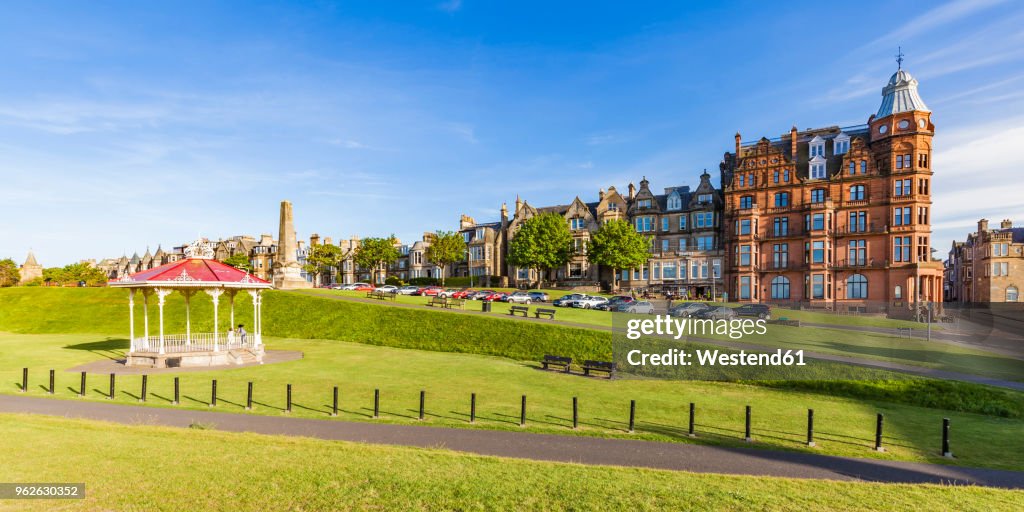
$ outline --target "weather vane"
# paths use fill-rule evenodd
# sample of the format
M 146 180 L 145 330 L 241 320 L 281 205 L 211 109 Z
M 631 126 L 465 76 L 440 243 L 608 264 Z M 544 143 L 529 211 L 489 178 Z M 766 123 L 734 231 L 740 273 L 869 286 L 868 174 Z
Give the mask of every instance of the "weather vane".
M 898 53 L 896 56 L 896 60 L 898 64 L 898 71 L 899 69 L 900 71 L 903 60 L 904 54 L 902 53 L 901 46 L 899 46 L 898 49 Z

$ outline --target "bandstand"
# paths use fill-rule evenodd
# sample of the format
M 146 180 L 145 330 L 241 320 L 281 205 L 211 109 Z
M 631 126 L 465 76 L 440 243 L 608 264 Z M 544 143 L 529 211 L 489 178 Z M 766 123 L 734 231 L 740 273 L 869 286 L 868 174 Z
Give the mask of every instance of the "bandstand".
M 126 366 L 162 368 L 169 367 L 191 367 L 233 365 L 257 362 L 263 363 L 264 349 L 262 341 L 262 290 L 273 288 L 272 284 L 214 259 L 212 249 L 207 242 L 197 241 L 185 248 L 185 259 L 134 274 L 107 283 L 112 287 L 128 289 L 130 347 L 126 359 Z M 191 298 L 202 291 L 211 297 L 214 310 L 212 332 L 193 332 L 191 320 Z M 164 329 L 164 310 L 166 298 L 175 291 L 183 295 L 185 306 L 185 333 L 167 334 Z M 245 291 L 251 298 L 254 322 L 245 336 L 235 332 L 235 300 L 240 291 Z M 230 303 L 229 328 L 222 328 L 218 314 L 220 300 L 225 294 Z M 159 312 L 159 320 L 155 336 L 150 333 L 148 307 L 153 297 Z M 138 294 L 142 295 L 143 329 L 142 336 L 136 337 L 135 302 Z

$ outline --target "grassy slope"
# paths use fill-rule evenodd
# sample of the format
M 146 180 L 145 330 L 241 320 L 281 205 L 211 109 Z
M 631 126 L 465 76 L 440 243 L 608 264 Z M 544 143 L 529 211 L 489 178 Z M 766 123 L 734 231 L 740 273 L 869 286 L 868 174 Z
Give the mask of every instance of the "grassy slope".
M 272 504 L 275 509 L 313 510 L 344 509 L 413 510 L 490 509 L 713 510 L 755 509 L 760 510 L 906 510 L 947 509 L 988 511 L 1013 510 L 1020 504 L 1021 492 L 968 487 L 855 483 L 696 474 L 640 469 L 596 467 L 474 456 L 438 450 L 388 447 L 247 434 L 141 426 L 132 427 L 89 421 L 21 415 L 0 415 L 0 452 L 20 454 L 0 465 L 0 481 L 86 482 L 86 500 L 37 500 L 16 502 L 21 510 L 88 509 L 201 510 L 262 511 Z
M 548 353 L 572 356 L 575 360 L 592 359 L 609 360 L 611 351 L 611 335 L 607 332 L 511 320 L 499 314 L 489 316 L 452 314 L 428 309 L 399 308 L 314 297 L 295 293 L 272 292 L 267 294 L 264 312 L 265 334 L 284 337 L 334 339 L 379 345 L 440 351 L 484 354 L 534 361 Z M 43 288 L 0 289 L 0 331 L 35 333 L 96 333 L 125 336 L 127 313 L 126 291 L 113 289 Z M 1016 417 L 1024 414 L 1022 395 L 975 385 L 920 379 L 896 379 L 880 381 L 894 374 L 857 368 L 871 382 L 788 382 L 780 384 L 788 389 L 809 389 L 820 392 L 867 398 L 883 396 L 890 400 L 955 410 Z M 193 299 L 193 331 L 205 331 L 212 322 L 212 307 L 207 296 L 201 294 Z M 166 331 L 184 332 L 183 304 L 180 295 L 169 296 L 166 308 Z M 236 322 L 252 326 L 251 311 L 247 297 L 240 297 L 236 309 Z M 142 333 L 141 307 L 136 305 L 136 333 Z M 220 314 L 222 325 L 227 323 L 228 305 L 222 300 Z M 150 330 L 156 332 L 156 307 L 150 307 Z M 792 329 L 802 335 L 822 331 L 818 329 Z M 835 331 L 839 335 L 848 336 L 860 334 Z M 601 312 L 579 311 L 590 314 Z
M 752 425 L 757 447 L 804 451 L 806 408 L 815 409 L 817 438 L 815 453 L 949 463 L 938 455 L 941 418 L 950 417 L 954 426 L 953 446 L 957 464 L 1023 469 L 1024 421 L 900 405 L 867 399 L 858 400 L 739 384 L 680 381 L 622 379 L 611 381 L 540 371 L 532 366 L 504 358 L 391 348 L 326 340 L 269 339 L 270 348 L 301 350 L 306 356 L 300 361 L 228 370 L 152 375 L 148 384 L 148 405 L 169 407 L 174 375 L 181 378 L 182 408 L 207 410 L 212 379 L 218 379 L 218 411 L 244 413 L 246 382 L 254 381 L 254 414 L 279 415 L 285 407 L 285 385 L 293 384 L 293 416 L 328 419 L 332 386 L 339 386 L 343 420 L 371 421 L 374 389 L 381 390 L 381 422 L 416 423 L 419 390 L 426 390 L 426 424 L 473 428 L 517 430 L 521 394 L 528 397 L 528 431 L 560 434 L 636 438 L 742 446 L 744 405 L 751 405 L 754 412 Z M 48 368 L 64 369 L 102 357 L 118 357 L 127 343 L 82 335 L 0 335 L 0 392 L 16 394 L 23 365 L 31 368 L 29 394 L 44 398 Z M 141 376 L 120 376 L 117 381 L 117 402 L 137 404 Z M 56 398 L 78 400 L 79 374 L 57 371 Z M 886 414 L 886 454 L 872 451 L 875 413 Z M 107 375 L 89 375 L 87 400 L 106 401 Z M 688 403 L 697 403 L 697 441 L 685 437 Z M 571 431 L 571 397 L 579 397 L 581 430 Z M 629 402 L 637 400 L 636 434 L 626 434 Z M 477 423 L 468 425 L 469 393 L 477 393 Z

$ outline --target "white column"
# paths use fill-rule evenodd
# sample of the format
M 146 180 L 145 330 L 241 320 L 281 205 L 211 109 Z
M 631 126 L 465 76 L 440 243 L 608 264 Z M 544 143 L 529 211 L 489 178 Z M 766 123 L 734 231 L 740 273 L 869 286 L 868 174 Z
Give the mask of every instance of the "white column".
M 235 319 L 234 308 L 235 296 L 238 291 L 232 290 L 234 291 L 229 292 L 230 304 L 230 325 L 229 327 L 233 330 L 235 327 Z
M 190 325 L 190 299 L 193 293 L 193 290 L 183 290 L 182 293 L 184 295 L 186 308 L 186 346 L 190 345 L 191 340 L 190 337 L 191 332 Z
M 149 333 L 148 326 L 149 328 L 148 315 L 148 298 L 151 293 L 150 288 L 145 288 L 142 290 L 144 302 L 143 304 L 144 322 L 144 348 L 149 349 Z
M 258 346 L 259 342 L 259 316 L 260 296 L 258 290 L 247 290 L 252 299 L 253 309 L 253 331 L 252 335 L 253 339 L 252 347 L 254 348 Z
M 257 304 L 258 304 L 257 317 L 257 339 L 256 337 L 257 344 L 262 344 L 262 296 L 258 291 L 257 295 L 258 299 Z
M 159 316 L 159 329 L 160 335 L 159 342 L 160 340 L 159 353 L 161 354 L 165 354 L 164 321 L 164 315 L 163 313 L 166 296 L 170 294 L 172 290 L 162 289 L 155 289 L 158 298 Z
M 130 340 L 129 355 L 134 351 L 134 344 L 135 340 L 134 331 L 134 297 L 136 292 L 137 291 L 133 288 L 129 290 L 129 309 L 130 331 Z
M 206 292 L 212 299 L 214 311 L 214 324 L 213 331 L 214 351 L 217 352 L 219 351 L 218 341 L 219 333 L 218 308 L 219 310 L 219 297 L 224 293 L 223 289 L 218 288 L 216 289 L 207 289 Z

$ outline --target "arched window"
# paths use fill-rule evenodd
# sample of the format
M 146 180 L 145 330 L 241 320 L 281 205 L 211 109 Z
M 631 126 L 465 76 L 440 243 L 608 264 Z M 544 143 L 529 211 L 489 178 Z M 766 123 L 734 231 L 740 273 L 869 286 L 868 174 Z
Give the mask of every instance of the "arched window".
M 858 274 L 854 274 L 847 279 L 847 299 L 867 299 L 868 295 L 868 282 L 865 276 Z
M 1014 286 L 1011 286 L 1006 289 L 1006 302 L 1018 302 L 1018 288 Z
M 902 286 L 898 285 L 896 285 L 894 289 L 894 298 L 897 299 L 901 299 L 902 297 Z
M 790 299 L 790 282 L 788 278 L 780 275 L 771 280 L 771 299 Z
M 849 200 L 854 201 L 861 201 L 865 199 L 865 185 L 852 185 L 849 190 Z

